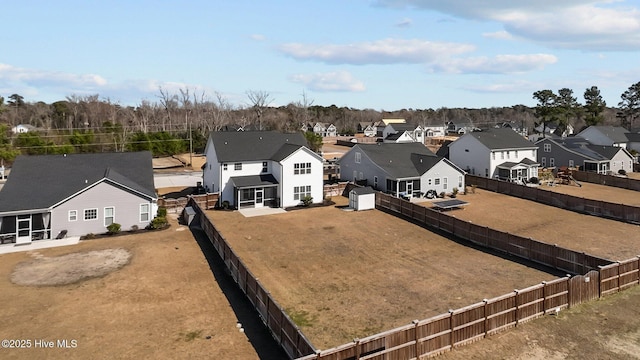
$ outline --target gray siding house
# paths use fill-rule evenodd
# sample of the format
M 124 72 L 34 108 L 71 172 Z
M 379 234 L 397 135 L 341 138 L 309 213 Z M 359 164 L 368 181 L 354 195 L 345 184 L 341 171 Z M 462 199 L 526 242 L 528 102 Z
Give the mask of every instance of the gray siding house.
M 120 224 L 122 230 L 129 230 L 133 228 L 144 228 L 151 222 L 157 211 L 157 197 L 154 184 L 151 152 L 134 152 L 132 153 L 108 153 L 28 156 L 19 156 L 14 163 L 10 176 L 0 192 L 0 244 L 28 244 L 34 241 L 61 238 L 66 236 L 77 237 L 92 233 L 98 234 L 107 232 L 107 226 L 114 222 Z
M 620 170 L 627 172 L 633 171 L 633 156 L 624 148 L 616 146 L 611 146 L 595 145 L 591 143 L 586 139 L 579 137 L 570 137 L 568 138 L 547 138 L 539 140 L 535 143 L 538 147 L 538 161 L 542 167 L 577 167 L 583 171 L 596 172 L 601 174 L 616 173 Z
M 464 191 L 465 186 L 464 171 L 445 158 L 437 156 L 422 144 L 416 143 L 378 143 L 374 144 L 358 144 L 353 147 L 339 159 L 341 179 L 345 181 L 354 181 L 363 182 L 377 190 L 408 198 L 422 196 L 431 189 L 438 194 L 443 192 L 449 194 L 456 188 L 460 191 Z

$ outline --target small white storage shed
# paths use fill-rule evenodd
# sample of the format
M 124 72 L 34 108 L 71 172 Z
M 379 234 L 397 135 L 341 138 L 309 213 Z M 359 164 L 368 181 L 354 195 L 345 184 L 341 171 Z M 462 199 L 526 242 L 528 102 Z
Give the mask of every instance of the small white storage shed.
M 349 192 L 349 207 L 354 209 L 357 211 L 375 209 L 375 190 L 368 186 L 366 187 L 357 187 L 353 189 Z

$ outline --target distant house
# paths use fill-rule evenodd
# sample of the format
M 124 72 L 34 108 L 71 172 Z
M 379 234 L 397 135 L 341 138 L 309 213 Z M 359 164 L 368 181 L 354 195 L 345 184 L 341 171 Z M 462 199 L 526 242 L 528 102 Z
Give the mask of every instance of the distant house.
M 638 153 L 640 153 L 640 133 L 628 133 L 626 134 L 627 140 L 627 150 L 632 151 L 632 150 Z
M 542 123 L 536 126 L 533 134 L 528 135 L 529 140 L 535 142 L 543 138 L 550 137 L 566 137 L 574 135 L 574 128 L 571 124 L 567 124 L 565 129 L 561 131 L 561 128 L 557 122 L 549 122 L 547 124 Z
M 445 123 L 446 129 L 446 135 L 462 135 L 472 131 L 477 128 L 469 121 L 461 122 L 456 122 L 450 121 Z
M 353 147 L 339 159 L 341 180 L 364 182 L 375 189 L 398 196 L 411 197 L 423 195 L 431 189 L 438 194 L 442 192 L 451 193 L 455 187 L 462 191 L 465 186 L 464 171 L 448 160 L 434 154 L 422 144 L 416 143 L 379 143 L 375 144 L 358 144 Z
M 301 133 L 289 134 L 267 131 L 253 131 L 251 132 L 212 132 L 209 136 L 205 150 L 206 162 L 203 167 L 203 185 L 209 193 L 220 193 L 219 202 L 226 202 L 232 207 L 238 208 L 270 206 L 283 208 L 299 205 L 307 195 L 312 197 L 314 203 L 321 203 L 324 197 L 323 184 L 323 158 L 306 147 L 307 142 Z
M 375 137 L 377 134 L 377 130 L 376 126 L 372 123 L 364 122 L 360 122 L 358 125 L 358 130 L 357 128 L 358 133 L 361 133 L 368 137 Z
M 425 137 L 426 138 L 441 137 L 445 136 L 446 132 L 446 126 L 441 126 L 427 125 L 424 127 Z
M 313 132 L 323 137 L 333 137 L 337 136 L 337 131 L 336 127 L 332 124 L 328 123 L 323 123 L 317 122 L 313 127 Z
M 614 146 L 626 148 L 628 140 L 627 134 L 630 132 L 623 127 L 605 126 L 590 126 L 576 135 L 577 136 L 586 139 L 590 143 L 596 145 Z
M 537 146 L 509 128 L 499 128 L 465 134 L 448 145 L 449 151 L 449 159 L 459 167 L 473 175 L 495 178 L 510 181 L 526 181 L 533 177 L 538 177 Z
M 627 172 L 633 172 L 633 157 L 625 148 L 613 146 L 594 145 L 580 137 L 570 137 L 566 138 L 548 138 L 542 139 L 535 143 L 538 147 L 538 152 L 539 162 L 542 167 L 559 167 L 563 166 L 572 167 L 577 167 L 583 171 L 596 172 L 601 174 L 616 173 L 620 170 Z
M 27 244 L 33 241 L 52 239 L 66 236 L 77 237 L 92 233 L 98 234 L 107 232 L 107 226 L 117 222 L 123 230 L 143 228 L 150 224 L 157 211 L 157 197 L 154 185 L 151 152 L 133 152 L 131 153 L 110 153 L 22 156 L 17 157 L 11 171 L 11 175 L 0 192 L 0 240 L 4 243 Z
M 425 138 L 425 133 L 423 128 L 419 125 L 416 126 L 404 123 L 391 123 L 385 127 L 383 131 L 383 142 L 393 142 L 397 143 L 406 142 L 416 142 L 424 144 Z
M 11 130 L 13 134 L 27 133 L 27 132 L 36 130 L 36 127 L 32 125 L 26 124 L 21 124 L 14 126 Z

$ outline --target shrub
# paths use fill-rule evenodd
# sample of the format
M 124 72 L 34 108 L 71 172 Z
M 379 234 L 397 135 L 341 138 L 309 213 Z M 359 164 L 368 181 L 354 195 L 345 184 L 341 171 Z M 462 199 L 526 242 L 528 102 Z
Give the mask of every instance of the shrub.
M 533 177 L 528 181 L 533 184 L 537 184 L 539 183 L 539 179 L 537 177 Z
M 444 191 L 439 194 L 439 198 L 444 198 L 446 194 L 445 193 Z
M 167 213 L 167 209 L 164 207 L 159 207 L 157 211 L 157 216 L 160 217 L 165 217 L 166 219 Z
M 107 226 L 108 233 L 109 235 L 113 235 L 119 233 L 121 230 L 121 225 L 117 223 L 113 223 Z
M 456 187 L 455 186 L 452 190 L 452 192 L 451 197 L 454 198 L 456 197 L 459 192 L 459 189 Z
M 222 202 L 222 209 L 228 209 L 230 208 L 230 204 L 229 201 L 226 200 Z
M 301 199 L 303 206 L 307 207 L 311 205 L 313 201 L 313 197 L 309 196 L 311 195 L 306 195 Z
M 626 175 L 626 171 L 623 169 L 619 169 L 618 172 L 618 174 L 622 175 Z
M 168 224 L 167 218 L 163 217 L 157 216 L 151 222 L 148 227 L 150 229 L 156 230 L 165 228 Z
M 139 230 L 139 227 L 136 225 L 132 225 L 130 229 L 131 232 L 135 232 Z

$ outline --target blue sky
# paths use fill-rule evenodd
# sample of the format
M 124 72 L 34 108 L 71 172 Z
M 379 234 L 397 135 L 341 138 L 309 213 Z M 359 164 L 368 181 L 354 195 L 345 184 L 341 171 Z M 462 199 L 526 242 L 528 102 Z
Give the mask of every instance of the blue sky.
M 585 88 L 597 86 L 609 106 L 617 106 L 623 91 L 640 80 L 640 0 L 395 0 L 251 1 L 245 0 L 223 1 L 31 1 L 27 0 L 4 6 L 0 35 L 0 97 L 18 93 L 28 101 L 55 102 L 71 95 L 98 95 L 115 103 L 136 106 L 144 100 L 158 102 L 161 88 L 174 94 L 186 89 L 212 100 L 219 94 L 235 106 L 248 105 L 247 91 L 266 91 L 275 106 L 301 101 L 303 93 L 317 105 L 387 110 L 456 107 L 478 108 L 521 104 L 535 106 L 532 95 L 536 90 L 570 88 L 582 103 Z

